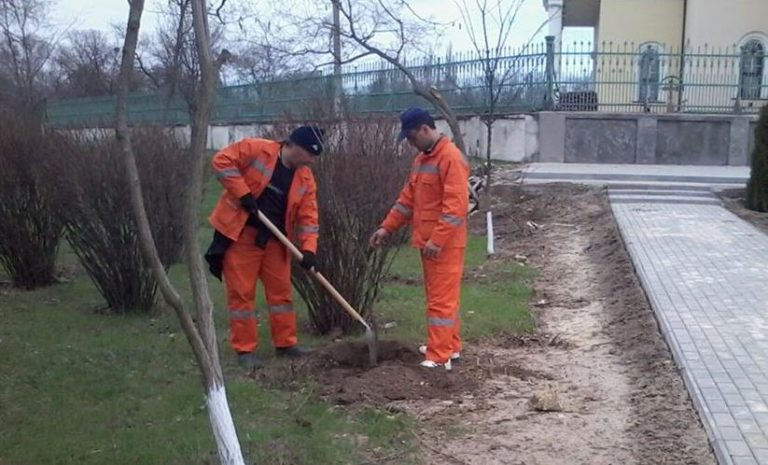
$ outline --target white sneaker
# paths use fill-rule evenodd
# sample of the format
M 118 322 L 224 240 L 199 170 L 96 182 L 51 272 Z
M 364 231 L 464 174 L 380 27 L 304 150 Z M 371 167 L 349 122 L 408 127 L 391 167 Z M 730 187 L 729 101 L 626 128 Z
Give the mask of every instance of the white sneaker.
M 451 371 L 452 369 L 452 365 L 450 360 L 449 360 L 444 364 L 439 363 L 429 360 L 425 360 L 420 363 L 420 367 L 433 369 L 434 368 L 442 367 L 447 371 Z
M 423 355 L 426 355 L 427 351 L 427 346 L 425 345 L 420 345 L 418 349 L 419 353 Z M 451 355 L 450 359 L 454 361 L 455 361 L 461 358 L 460 352 L 453 352 Z

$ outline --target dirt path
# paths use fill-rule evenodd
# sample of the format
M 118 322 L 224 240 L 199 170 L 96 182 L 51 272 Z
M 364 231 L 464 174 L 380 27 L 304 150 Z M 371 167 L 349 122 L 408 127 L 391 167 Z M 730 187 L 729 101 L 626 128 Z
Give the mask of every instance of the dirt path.
M 515 374 L 505 375 L 496 371 L 476 392 L 441 401 L 400 403 L 401 408 L 422 418 L 428 426 L 423 442 L 427 463 L 545 465 L 568 464 L 714 464 L 707 441 L 664 343 L 620 241 L 605 198 L 599 191 L 569 186 L 548 186 L 535 188 L 504 187 L 496 190 L 497 231 L 500 259 L 526 258 L 540 272 L 535 284 L 536 315 L 542 335 L 521 346 L 500 347 L 498 342 L 469 346 L 463 365 L 520 367 Z M 545 401 L 557 400 L 554 412 L 538 412 L 529 400 L 540 393 Z
M 602 465 L 715 464 L 703 429 L 698 420 L 622 244 L 605 196 L 601 190 L 565 185 L 531 187 L 501 186 L 493 188 L 498 260 L 531 264 L 538 271 L 533 306 L 539 332 L 529 337 L 500 337 L 490 341 L 468 341 L 459 366 L 450 373 L 420 370 L 414 343 L 382 342 L 378 367 L 366 367 L 367 351 L 361 343 L 338 342 L 327 347 L 302 364 L 260 375 L 266 380 L 290 384 L 298 372 L 316 378 L 322 394 L 330 403 L 355 407 L 373 406 L 404 411 L 423 420 L 417 435 L 425 464 Z M 483 215 L 475 215 L 471 224 L 476 233 L 484 233 Z M 398 459 L 372 457 L 375 463 L 398 463 Z M 483 266 L 483 274 L 502 268 L 492 263 Z

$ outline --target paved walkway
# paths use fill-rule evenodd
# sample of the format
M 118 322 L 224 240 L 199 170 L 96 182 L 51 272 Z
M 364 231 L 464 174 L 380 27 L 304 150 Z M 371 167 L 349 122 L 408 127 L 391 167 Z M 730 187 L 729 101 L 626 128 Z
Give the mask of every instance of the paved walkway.
M 704 190 L 691 188 L 669 189 L 636 186 L 630 189 L 623 187 L 609 188 L 612 208 L 636 268 L 696 407 L 704 424 L 720 465 L 768 465 L 768 237 L 722 207 L 714 196 Z
M 539 164 L 527 165 L 521 172 L 523 183 L 569 182 L 607 185 L 613 211 L 633 261 L 673 355 L 721 465 L 768 465 L 768 237 L 724 208 L 712 190 L 744 186 L 749 174 L 747 167 L 724 167 Z
M 635 184 L 660 187 L 679 186 L 710 188 L 722 188 L 743 187 L 749 176 L 749 167 L 719 166 L 638 165 L 547 163 L 531 163 L 522 169 L 521 175 L 524 183 L 576 182 L 590 184 L 623 185 L 630 187 Z

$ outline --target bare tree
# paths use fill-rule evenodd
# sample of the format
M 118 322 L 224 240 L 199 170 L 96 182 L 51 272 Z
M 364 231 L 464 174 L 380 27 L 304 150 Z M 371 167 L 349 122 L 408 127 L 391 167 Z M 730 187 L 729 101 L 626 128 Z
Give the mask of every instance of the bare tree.
M 48 0 L 0 0 L 0 32 L 2 43 L 0 43 L 0 65 L 7 81 L 14 85 L 7 96 L 28 105 L 40 100 L 43 72 L 53 53 L 57 39 L 55 29 L 47 21 L 47 12 L 52 8 L 53 2 Z
M 266 20 L 260 16 L 251 18 L 243 18 L 237 22 L 237 37 L 227 38 L 227 44 L 233 46 L 233 55 L 232 69 L 235 79 L 240 82 L 257 83 L 272 80 L 304 70 L 311 69 L 312 65 L 308 56 L 289 52 L 291 48 L 289 41 L 290 37 L 284 34 L 280 25 L 272 20 Z
M 111 42 L 105 33 L 95 30 L 73 31 L 69 33 L 55 55 L 55 67 L 52 79 L 53 91 L 57 97 L 80 97 L 110 95 L 115 93 L 115 86 L 119 69 L 119 56 L 120 48 L 117 43 Z
M 414 45 L 415 37 L 422 37 L 419 32 L 424 26 L 425 20 L 417 15 L 404 0 L 339 0 L 338 7 L 341 19 L 338 30 L 341 37 L 361 51 L 357 56 L 376 55 L 399 70 L 407 77 L 415 93 L 430 102 L 445 118 L 451 130 L 455 143 L 462 153 L 466 155 L 466 148 L 456 115 L 436 87 L 428 85 L 418 78 L 412 69 L 406 66 L 404 55 L 407 45 Z M 390 38 L 391 46 L 383 47 L 376 42 L 382 35 Z M 333 24 L 325 21 L 323 26 L 330 31 L 334 30 Z M 405 19 L 405 13 L 412 13 L 412 20 Z
M 505 51 L 508 51 L 511 34 L 525 0 L 456 0 L 456 4 L 461 13 L 463 24 L 475 51 L 482 65 L 482 78 L 483 90 L 481 120 L 486 128 L 486 184 L 490 189 L 490 182 L 493 124 L 499 118 L 498 105 L 508 83 L 514 78 L 520 78 L 517 58 L 506 56 Z M 543 23 L 521 50 L 526 51 L 532 39 L 546 23 Z M 514 100 L 525 87 L 520 85 L 513 95 L 508 97 Z
M 446 120 L 453 134 L 454 141 L 462 152 L 466 153 L 464 141 L 455 113 L 437 89 L 408 64 L 406 51 L 416 56 L 431 44 L 428 38 L 436 36 L 440 25 L 418 15 L 406 0 L 330 0 L 323 3 L 328 13 L 317 12 L 310 16 L 294 12 L 308 10 L 306 1 L 294 0 L 280 3 L 280 29 L 285 40 L 271 44 L 280 52 L 293 57 L 309 57 L 309 61 L 320 67 L 324 58 L 338 67 L 368 57 L 377 57 L 390 64 L 406 77 L 414 93 L 426 99 Z M 312 4 L 310 11 L 317 9 L 317 4 Z M 333 19 L 338 13 L 338 22 Z
M 176 97 L 180 96 L 187 106 L 188 111 L 192 114 L 196 111 L 197 87 L 201 81 L 199 57 L 196 45 L 193 21 L 192 0 L 168 0 L 162 10 L 162 19 L 155 33 L 144 41 L 147 52 L 137 56 L 138 68 L 148 77 L 156 89 L 163 92 L 166 107 L 170 106 Z M 223 39 L 224 27 L 218 24 L 211 33 L 212 47 L 217 47 Z
M 184 228 L 184 245 L 187 256 L 187 264 L 192 285 L 197 317 L 193 320 L 177 290 L 172 285 L 162 266 L 152 234 L 143 200 L 135 157 L 132 150 L 127 118 L 127 106 L 128 86 L 133 68 L 144 0 L 130 0 L 130 10 L 121 63 L 116 112 L 117 116 L 116 135 L 122 147 L 131 188 L 131 204 L 139 227 L 141 251 L 151 268 L 163 296 L 176 313 L 191 346 L 201 372 L 209 418 L 216 442 L 220 461 L 223 465 L 245 465 L 228 403 L 218 353 L 213 317 L 213 305 L 210 296 L 197 237 L 199 203 L 201 199 L 203 179 L 203 155 L 219 68 L 229 53 L 223 53 L 215 62 L 212 57 L 205 0 L 191 0 L 196 48 L 200 62 L 200 82 L 197 98 L 197 110 L 193 121 L 190 162 L 192 167 L 192 179 L 186 206 Z

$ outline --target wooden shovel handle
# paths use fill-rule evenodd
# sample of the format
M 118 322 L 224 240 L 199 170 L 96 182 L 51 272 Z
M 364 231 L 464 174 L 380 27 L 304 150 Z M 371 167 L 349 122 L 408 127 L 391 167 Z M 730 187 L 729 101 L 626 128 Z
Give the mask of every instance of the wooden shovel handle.
M 313 268 L 309 270 L 314 277 L 349 314 L 368 329 L 370 329 L 368 324 L 360 315 L 335 288 L 321 273 Z M 288 248 L 294 257 L 299 261 L 303 260 L 303 254 L 298 249 L 261 211 L 258 211 L 258 219 L 271 231 L 274 236 L 278 238 L 283 245 Z

